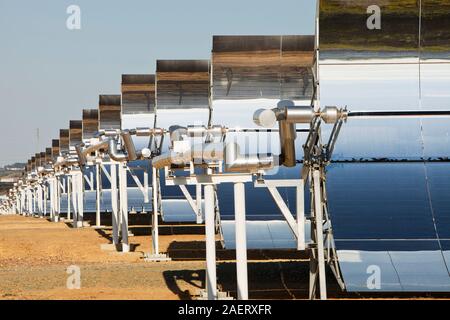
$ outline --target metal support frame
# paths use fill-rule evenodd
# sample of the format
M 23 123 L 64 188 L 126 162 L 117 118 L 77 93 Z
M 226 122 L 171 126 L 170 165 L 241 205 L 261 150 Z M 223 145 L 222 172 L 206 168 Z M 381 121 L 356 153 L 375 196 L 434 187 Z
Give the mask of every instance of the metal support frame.
M 185 197 L 196 216 L 196 223 L 199 224 L 203 223 L 202 208 L 202 195 L 201 184 L 197 184 L 199 185 L 196 185 L 196 199 L 194 200 L 185 185 L 179 185 L 180 189 Z
M 97 163 L 95 166 L 95 172 L 96 176 L 95 180 L 96 184 L 95 186 L 96 192 L 96 227 L 100 227 L 101 225 L 101 179 L 100 164 Z
M 326 277 L 325 266 L 329 265 L 338 283 L 343 290 L 345 288 L 338 262 L 335 248 L 331 221 L 328 212 L 328 207 L 326 189 L 326 167 L 330 162 L 333 150 L 344 119 L 338 119 L 334 125 L 326 145 L 321 143 L 321 121 L 320 117 L 315 117 L 311 123 L 310 131 L 304 145 L 304 163 L 302 171 L 302 177 L 309 180 L 310 184 L 311 202 L 311 237 L 312 243 L 310 249 L 310 278 L 309 295 L 310 299 L 327 299 Z
M 152 251 L 153 256 L 159 256 L 159 243 L 158 222 L 159 224 L 158 217 L 158 187 L 159 189 L 158 181 L 158 177 L 159 171 L 154 168 L 152 168 L 152 196 L 153 194 L 152 201 L 153 199 L 152 206 L 153 211 L 152 218 L 152 247 L 153 253 Z
M 144 180 L 142 184 L 138 177 L 134 174 L 128 166 L 127 166 L 126 170 L 128 171 L 133 180 L 136 184 L 143 195 L 144 197 L 144 203 L 149 203 L 148 187 L 148 175 L 146 171 L 144 169 Z
M 72 200 L 73 214 L 72 223 L 73 227 L 78 228 L 83 227 L 83 214 L 84 210 L 83 191 L 84 190 L 83 185 L 83 172 L 80 170 L 71 170 L 69 174 L 71 181 Z M 69 195 L 68 196 L 68 202 L 70 202 Z
M 67 196 L 67 217 L 66 215 L 67 220 L 70 220 L 71 216 L 71 184 L 72 186 L 71 179 L 72 179 L 70 175 L 66 175 L 67 179 L 66 181 L 66 185 L 67 191 L 66 190 Z
M 203 185 L 200 184 L 196 185 L 196 209 L 197 207 L 196 216 L 196 223 L 198 224 L 202 224 L 204 221 L 202 203 L 202 186 Z
M 245 194 L 245 187 L 244 183 L 240 182 L 234 184 L 235 225 L 236 249 L 236 261 L 237 283 L 237 292 L 239 300 L 248 300 L 248 282 L 247 259 L 247 249 L 246 226 Z
M 119 163 L 118 166 L 119 195 L 120 219 L 119 218 L 120 223 L 122 252 L 129 252 L 130 248 L 128 236 L 128 206 L 127 183 L 127 167 L 126 163 Z
M 255 180 L 255 187 L 266 187 L 274 200 L 297 240 L 297 250 L 306 250 L 305 227 L 304 190 L 304 181 L 301 179 L 286 179 L 282 180 Z M 294 187 L 296 190 L 296 219 L 289 208 L 286 204 L 278 190 L 279 187 Z
M 30 216 L 33 214 L 33 194 L 31 186 L 28 186 L 27 189 L 27 215 Z
M 60 175 L 56 176 L 56 180 L 55 184 L 56 184 L 55 188 L 56 190 L 55 194 L 56 198 L 55 203 L 56 207 L 55 208 L 55 222 L 58 222 L 60 218 L 61 208 L 61 192 L 62 192 L 61 188 Z
M 159 204 L 161 203 L 160 198 L 160 185 L 159 183 L 160 179 L 159 172 L 156 168 L 152 167 L 152 222 L 151 226 L 152 240 L 152 252 L 144 254 L 144 260 L 148 262 L 155 261 L 169 261 L 172 259 L 165 253 L 160 253 L 159 248 L 159 224 L 160 208 Z
M 46 182 L 43 185 L 43 216 L 46 217 L 47 215 L 47 206 L 48 190 L 48 186 Z
M 215 209 L 214 205 L 215 201 L 214 186 L 213 184 L 207 184 L 204 186 L 205 200 L 205 227 L 206 249 L 206 280 L 207 296 L 209 300 L 215 300 L 218 298 L 217 293 L 216 262 L 216 250 L 215 227 Z
M 37 211 L 34 213 L 37 213 L 41 218 L 42 216 L 43 210 L 43 206 L 42 202 L 43 198 L 42 188 L 41 184 L 38 183 L 36 189 L 36 203 Z
M 119 246 L 119 218 L 118 199 L 117 176 L 117 163 L 110 163 L 111 172 L 109 177 L 111 184 L 111 194 L 112 216 L 112 241 L 115 246 Z
M 220 299 L 225 296 L 217 291 L 216 260 L 216 228 L 218 219 L 220 219 L 217 203 L 216 185 L 223 183 L 234 183 L 235 216 L 236 224 L 235 231 L 236 247 L 237 284 L 238 298 L 244 300 L 248 299 L 247 251 L 245 208 L 245 182 L 252 182 L 252 175 L 248 173 L 209 173 L 209 168 L 206 174 L 197 175 L 193 174 L 187 177 L 166 175 L 166 185 L 199 185 L 204 187 L 204 209 L 205 230 L 206 252 L 206 298 L 210 300 Z

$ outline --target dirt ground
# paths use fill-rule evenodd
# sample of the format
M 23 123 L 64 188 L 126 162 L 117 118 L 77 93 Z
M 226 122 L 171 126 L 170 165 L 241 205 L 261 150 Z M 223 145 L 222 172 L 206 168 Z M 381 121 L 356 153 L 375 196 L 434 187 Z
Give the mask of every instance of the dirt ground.
M 161 252 L 167 252 L 173 260 L 168 262 L 144 262 L 144 253 L 150 252 L 151 246 L 150 228 L 146 222 L 149 217 L 138 217 L 142 222 L 130 226 L 130 241 L 134 252 L 126 253 L 102 250 L 100 245 L 110 243 L 110 226 L 97 229 L 90 227 L 75 229 L 65 222 L 53 223 L 45 219 L 17 216 L 0 216 L 0 299 L 184 299 L 193 299 L 205 285 L 205 247 L 203 226 L 160 226 L 160 244 Z M 248 259 L 249 299 L 308 299 L 308 284 L 309 276 L 308 261 L 296 252 L 248 251 Z M 217 250 L 217 275 L 219 289 L 236 298 L 236 272 L 233 251 L 221 249 L 218 241 Z M 340 290 L 330 271 L 327 273 L 328 298 L 361 298 L 361 296 L 346 294 Z M 67 289 L 67 282 L 70 275 L 66 270 L 71 266 L 80 267 L 81 283 L 80 289 Z M 405 298 L 428 298 L 406 296 Z
M 100 245 L 110 243 L 110 228 L 106 227 L 98 230 L 90 227 L 79 229 L 74 229 L 64 222 L 52 223 L 45 219 L 17 216 L 0 216 L 0 299 L 189 299 L 198 294 L 200 289 L 204 287 L 205 263 L 204 236 L 199 232 L 191 234 L 174 234 L 173 227 L 169 227 L 170 232 L 164 232 L 164 227 L 161 228 L 160 245 L 162 252 L 168 252 L 173 259 L 169 262 L 144 262 L 143 257 L 145 252 L 149 252 L 151 247 L 150 230 L 148 226 L 129 227 L 134 235 L 129 239 L 135 248 L 133 252 L 123 253 L 102 250 Z M 249 253 L 249 272 L 250 294 L 251 298 L 293 298 L 306 297 L 307 272 L 305 268 L 299 268 L 298 259 L 280 259 L 276 256 L 268 257 L 263 252 Z M 235 264 L 232 260 L 235 253 L 218 249 L 218 286 L 231 295 L 235 295 Z M 68 289 L 66 283 L 69 276 L 67 269 L 71 265 L 79 266 L 81 274 L 81 289 Z M 276 259 L 268 262 L 265 258 Z

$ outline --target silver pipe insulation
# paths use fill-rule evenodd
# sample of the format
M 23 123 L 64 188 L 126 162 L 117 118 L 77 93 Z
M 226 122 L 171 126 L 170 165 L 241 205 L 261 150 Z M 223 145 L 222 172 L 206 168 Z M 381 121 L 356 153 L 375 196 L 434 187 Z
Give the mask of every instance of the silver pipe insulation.
M 155 157 L 152 162 L 153 167 L 157 169 L 161 169 L 165 167 L 169 167 L 173 165 L 188 165 L 191 161 L 195 164 L 201 164 L 212 161 L 221 161 L 225 160 L 225 172 L 241 172 L 256 173 L 260 170 L 266 170 L 274 168 L 274 157 L 271 155 L 244 155 L 240 154 L 240 150 L 237 143 L 229 143 L 225 145 L 224 143 L 207 143 L 202 144 L 194 145 L 194 148 L 184 153 L 171 151 Z
M 111 159 L 118 162 L 123 162 L 128 160 L 128 159 L 127 155 L 123 152 L 122 151 L 118 151 L 117 147 L 117 143 L 115 139 L 109 139 L 109 145 L 108 152 Z
M 224 160 L 224 143 L 204 143 L 202 144 L 197 144 L 193 145 L 191 149 L 185 152 L 176 152 L 171 150 L 161 155 L 157 156 L 152 159 L 152 166 L 157 169 L 163 168 L 167 166 L 178 165 L 187 165 L 191 163 L 189 162 L 194 162 L 194 164 L 202 164 L 213 161 L 215 162 Z
M 112 160 L 120 162 L 127 161 L 132 161 L 144 158 L 150 156 L 150 151 L 146 148 L 140 151 L 136 150 L 132 137 L 132 135 L 143 136 L 160 134 L 164 131 L 161 129 L 137 128 L 138 129 L 126 130 L 121 132 L 117 130 L 104 130 L 100 131 L 95 135 L 98 137 L 108 137 L 95 144 L 89 146 L 82 150 L 83 144 L 77 145 L 76 148 L 78 156 L 80 160 L 80 165 L 85 165 L 87 161 L 86 156 L 94 152 L 102 149 L 108 152 L 109 155 Z M 119 133 L 122 139 L 125 150 L 125 152 L 117 150 L 117 141 L 112 137 L 118 135 Z
M 268 170 L 274 167 L 274 155 L 244 155 L 240 154 L 240 149 L 238 143 L 228 143 L 225 148 L 225 172 L 241 172 L 256 173 L 260 170 Z
M 121 133 L 121 135 L 125 149 L 127 153 L 127 159 L 128 161 L 132 161 L 136 160 L 141 157 L 142 154 L 137 152 L 132 138 L 130 132 L 131 131 L 126 130 Z

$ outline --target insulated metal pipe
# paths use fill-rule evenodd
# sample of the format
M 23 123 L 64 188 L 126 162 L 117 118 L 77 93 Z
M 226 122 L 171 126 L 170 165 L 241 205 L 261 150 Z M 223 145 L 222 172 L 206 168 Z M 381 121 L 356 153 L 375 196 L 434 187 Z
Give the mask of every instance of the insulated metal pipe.
M 273 156 L 269 155 L 241 155 L 240 152 L 239 145 L 236 143 L 228 143 L 225 148 L 225 171 L 230 172 L 256 172 L 259 170 L 265 170 L 272 169 L 274 165 L 274 160 Z
M 281 151 L 280 158 L 280 163 L 287 167 L 294 167 L 296 164 L 295 138 L 296 139 L 295 123 L 288 122 L 287 120 L 280 120 L 279 123 L 279 134 Z
M 360 118 L 369 117 L 439 117 L 441 116 L 446 117 L 450 116 L 450 110 L 407 110 L 405 111 L 401 110 L 393 111 L 349 111 L 347 115 L 349 117 L 362 117 Z
M 125 149 L 127 153 L 127 160 L 129 161 L 133 161 L 138 159 L 138 155 L 136 151 L 134 143 L 131 136 L 130 131 L 126 130 L 121 133 L 121 136 L 124 143 Z
M 83 149 L 82 153 L 84 157 L 92 153 L 102 149 L 107 149 L 109 146 L 109 139 L 105 139 L 96 144 L 91 145 Z

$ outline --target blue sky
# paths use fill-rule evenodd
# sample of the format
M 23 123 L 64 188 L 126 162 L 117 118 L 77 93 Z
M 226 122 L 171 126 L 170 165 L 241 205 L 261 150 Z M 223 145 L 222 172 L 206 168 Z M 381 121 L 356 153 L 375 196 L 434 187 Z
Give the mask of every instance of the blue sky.
M 215 1 L 211 0 L 133 1 L 68 1 L 42 0 L 38 1 L 0 0 L 0 84 L 1 108 L 0 127 L 2 138 L 0 142 L 1 153 L 0 165 L 26 160 L 38 151 L 50 146 L 51 139 L 58 138 L 59 129 L 68 127 L 69 120 L 81 119 L 81 109 L 97 107 L 99 94 L 111 94 L 120 93 L 120 78 L 122 73 L 154 73 L 156 59 L 209 59 L 211 49 L 211 36 L 215 34 L 260 34 L 314 34 L 315 0 L 247 1 L 239 0 Z M 67 7 L 74 4 L 81 8 L 81 30 L 71 31 L 66 28 Z M 40 134 L 39 144 L 36 137 L 38 127 Z

